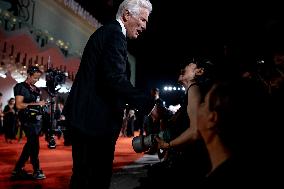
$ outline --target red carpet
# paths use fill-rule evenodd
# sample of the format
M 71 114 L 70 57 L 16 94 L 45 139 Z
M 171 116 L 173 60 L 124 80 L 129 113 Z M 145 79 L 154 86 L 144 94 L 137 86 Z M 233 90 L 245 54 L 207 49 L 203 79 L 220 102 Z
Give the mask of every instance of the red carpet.
M 2 134 L 0 137 L 0 189 L 64 189 L 68 188 L 69 180 L 71 175 L 72 163 L 71 150 L 72 146 L 63 146 L 63 139 L 57 140 L 57 145 L 56 149 L 49 149 L 46 142 L 43 137 L 41 137 L 40 164 L 47 178 L 43 180 L 38 180 L 14 181 L 10 180 L 11 171 L 13 170 L 16 161 L 20 154 L 25 141 L 23 141 L 20 144 L 15 141 L 11 144 L 6 144 L 4 138 Z M 114 165 L 114 172 L 123 166 L 124 166 L 129 164 L 143 155 L 141 154 L 136 154 L 133 150 L 131 144 L 132 138 L 119 138 L 117 142 L 115 154 Z M 28 172 L 32 172 L 32 166 L 28 161 L 25 168 Z

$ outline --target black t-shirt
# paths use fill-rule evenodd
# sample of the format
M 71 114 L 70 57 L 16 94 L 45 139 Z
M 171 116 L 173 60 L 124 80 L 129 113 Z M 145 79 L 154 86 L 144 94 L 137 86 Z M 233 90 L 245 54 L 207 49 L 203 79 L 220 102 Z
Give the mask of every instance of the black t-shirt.
M 24 98 L 23 102 L 26 103 L 36 102 L 38 97 L 40 96 L 40 90 L 34 86 L 32 87 L 28 84 L 26 82 L 23 82 L 16 84 L 14 88 L 14 96 L 23 96 Z M 24 121 L 24 110 L 19 110 L 18 114 L 20 119 L 20 120 Z
M 17 84 L 16 84 L 14 88 L 14 96 L 23 96 L 24 98 L 24 103 L 27 103 L 36 102 L 37 98 L 40 94 L 40 93 L 39 89 L 34 90 L 29 86 L 30 85 L 24 82 L 22 82 Z

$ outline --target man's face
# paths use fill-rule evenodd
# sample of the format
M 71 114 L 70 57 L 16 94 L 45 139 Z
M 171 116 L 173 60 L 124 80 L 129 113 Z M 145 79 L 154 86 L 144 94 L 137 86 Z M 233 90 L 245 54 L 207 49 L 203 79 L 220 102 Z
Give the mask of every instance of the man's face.
M 131 14 L 130 12 L 126 11 L 126 15 L 124 16 L 126 32 L 127 33 L 127 37 L 131 39 L 136 39 L 139 35 L 143 31 L 146 29 L 146 25 L 148 21 L 149 13 L 149 12 L 147 9 L 143 8 L 140 9 L 140 14 L 139 14 L 136 16 Z

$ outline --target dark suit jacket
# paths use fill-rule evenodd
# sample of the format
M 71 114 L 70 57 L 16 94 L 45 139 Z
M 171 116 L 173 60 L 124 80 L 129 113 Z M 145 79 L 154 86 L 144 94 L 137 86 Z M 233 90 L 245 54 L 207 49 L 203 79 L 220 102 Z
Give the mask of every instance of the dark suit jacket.
M 144 109 L 149 99 L 142 92 L 133 87 L 128 78 L 130 73 L 127 68 L 128 61 L 127 56 L 127 43 L 126 38 L 123 34 L 120 24 L 116 20 L 101 27 L 94 32 L 89 39 L 85 47 L 80 66 L 65 105 L 63 113 L 70 122 L 72 126 L 79 129 L 86 134 L 95 135 L 101 135 L 108 134 L 120 128 L 122 122 L 123 110 L 125 103 L 136 104 L 140 110 L 150 111 L 150 109 Z

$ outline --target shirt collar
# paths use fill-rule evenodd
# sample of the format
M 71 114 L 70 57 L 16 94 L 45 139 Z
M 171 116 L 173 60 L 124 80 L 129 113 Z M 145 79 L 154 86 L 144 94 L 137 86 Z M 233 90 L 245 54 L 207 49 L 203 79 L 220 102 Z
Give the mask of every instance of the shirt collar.
M 122 32 L 126 38 L 126 29 L 124 25 L 121 20 L 122 19 L 117 19 L 117 20 L 119 23 L 122 29 Z

